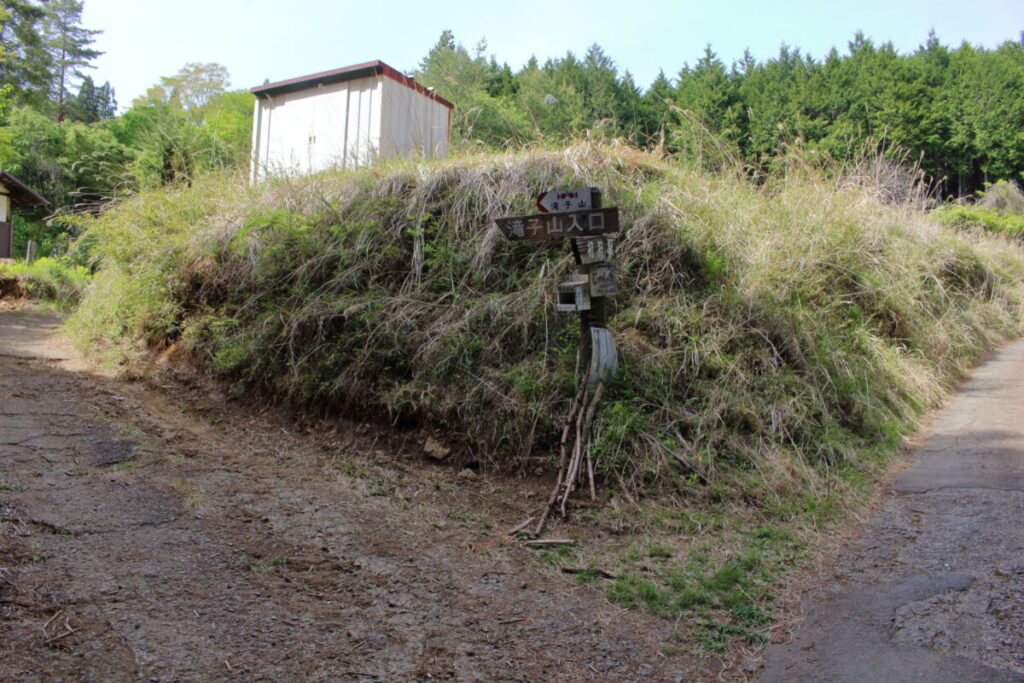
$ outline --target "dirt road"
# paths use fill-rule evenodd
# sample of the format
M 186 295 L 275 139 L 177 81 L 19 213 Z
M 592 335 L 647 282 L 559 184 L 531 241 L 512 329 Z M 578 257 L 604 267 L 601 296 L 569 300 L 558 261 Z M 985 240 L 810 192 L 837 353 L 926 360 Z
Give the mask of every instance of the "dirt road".
M 28 313 L 0 313 L 0 680 L 287 681 L 666 681 L 707 679 L 712 662 L 664 654 L 658 646 L 670 639 L 671 623 L 613 607 L 598 589 L 580 586 L 540 565 L 529 549 L 503 541 L 501 532 L 519 521 L 545 491 L 545 485 L 486 478 L 425 463 L 419 454 L 395 450 L 367 426 L 337 423 L 306 430 L 292 419 L 233 404 L 228 398 L 176 384 L 159 391 L 83 371 L 53 334 L 57 319 Z
M 793 632 L 791 642 L 769 648 L 759 683 L 796 681 L 969 683 L 973 682 L 1024 681 L 1024 342 L 1018 342 L 987 360 L 935 418 L 916 449 L 912 465 L 894 479 L 885 503 L 858 540 L 844 549 L 834 570 L 820 578 L 820 590 L 805 603 L 806 621 Z

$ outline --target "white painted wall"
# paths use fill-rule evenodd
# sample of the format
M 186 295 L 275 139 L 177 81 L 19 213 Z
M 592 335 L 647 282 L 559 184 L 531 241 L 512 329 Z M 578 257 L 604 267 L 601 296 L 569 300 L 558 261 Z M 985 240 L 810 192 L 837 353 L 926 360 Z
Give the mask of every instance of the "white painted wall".
M 419 155 L 427 159 L 444 158 L 447 154 L 449 131 L 449 108 L 390 78 L 385 78 L 383 84 L 383 105 L 380 147 L 382 156 L 386 157 Z
M 365 165 L 381 157 L 418 155 L 427 158 L 442 158 L 447 155 L 450 108 L 385 75 L 377 75 L 270 97 L 258 94 L 254 107 L 251 178 L 255 181 L 273 175 L 315 172 L 336 166 L 349 167 Z
M 9 222 L 11 209 L 10 198 L 5 188 L 0 187 L 0 222 Z
M 381 95 L 383 76 L 375 76 L 271 97 L 259 96 L 255 104 L 253 130 L 253 165 L 251 174 L 254 180 L 270 175 L 314 172 L 337 166 L 348 167 L 365 164 L 378 157 L 380 145 Z

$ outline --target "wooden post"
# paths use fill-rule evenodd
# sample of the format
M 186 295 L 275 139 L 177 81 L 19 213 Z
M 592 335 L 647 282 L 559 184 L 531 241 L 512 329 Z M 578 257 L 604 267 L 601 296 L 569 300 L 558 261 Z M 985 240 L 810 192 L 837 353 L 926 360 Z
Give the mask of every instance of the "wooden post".
M 584 375 L 588 372 L 593 351 L 590 330 L 592 326 L 601 327 L 606 326 L 606 297 L 591 297 L 591 309 L 579 312 L 580 324 L 580 355 L 581 365 Z M 598 191 L 594 191 L 591 196 L 592 208 L 597 209 L 601 208 L 602 194 Z M 589 276 L 593 264 L 584 264 L 580 264 L 581 273 Z M 573 238 L 573 251 L 578 253 L 579 248 L 575 238 Z

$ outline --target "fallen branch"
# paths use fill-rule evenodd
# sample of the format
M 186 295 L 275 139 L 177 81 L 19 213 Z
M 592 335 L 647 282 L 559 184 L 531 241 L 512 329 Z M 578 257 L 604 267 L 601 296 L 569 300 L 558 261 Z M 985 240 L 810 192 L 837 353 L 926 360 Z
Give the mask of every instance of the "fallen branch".
M 504 533 L 504 536 L 513 536 L 527 527 L 536 518 L 530 517 L 518 525 L 510 529 Z
M 566 448 L 568 444 L 568 438 L 585 395 L 589 380 L 589 371 L 584 377 L 576 395 L 565 423 L 560 441 L 560 459 L 556 482 L 540 520 L 534 531 L 534 535 L 540 535 L 543 531 L 548 516 L 557 499 L 563 483 L 567 458 L 566 453 Z
M 67 631 L 56 636 L 50 638 L 44 641 L 44 644 L 49 644 L 55 642 L 73 634 L 77 633 L 76 629 L 71 628 L 71 629 Z
M 573 539 L 556 539 L 553 538 L 549 539 L 536 539 L 523 541 L 524 545 L 533 546 L 569 545 L 573 545 L 577 542 Z
M 44 624 L 42 628 L 45 634 L 50 625 L 65 612 L 63 610 L 59 610 L 52 615 L 48 621 Z

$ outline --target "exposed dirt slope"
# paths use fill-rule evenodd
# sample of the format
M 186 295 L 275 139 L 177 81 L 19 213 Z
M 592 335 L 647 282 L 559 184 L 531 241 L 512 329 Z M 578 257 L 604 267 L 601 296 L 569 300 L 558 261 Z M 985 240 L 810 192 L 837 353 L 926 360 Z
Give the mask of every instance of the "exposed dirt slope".
M 502 542 L 502 531 L 515 524 L 547 487 L 456 474 L 401 453 L 387 452 L 372 431 L 354 424 L 307 433 L 287 418 L 228 405 L 227 399 L 174 386 L 169 394 L 79 371 L 71 363 L 14 357 L 14 353 L 52 358 L 68 355 L 58 342 L 45 340 L 46 319 L 35 317 L 37 336 L 31 351 L 10 342 L 32 334 L 31 315 L 0 316 L 0 680 L 250 680 L 669 681 L 708 677 L 712 663 L 665 656 L 659 646 L 671 638 L 671 623 L 614 608 L 598 590 L 578 586 L 537 566 L 525 548 Z

